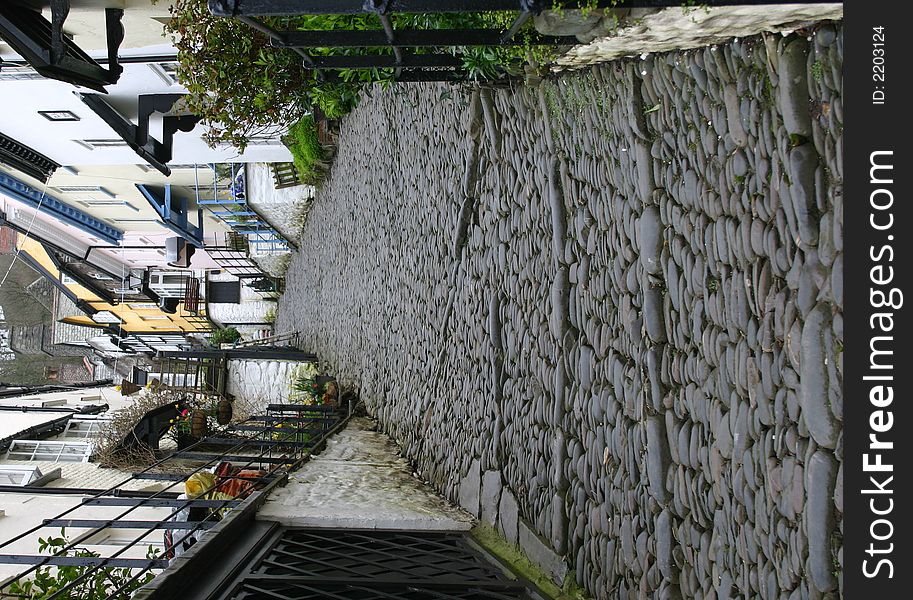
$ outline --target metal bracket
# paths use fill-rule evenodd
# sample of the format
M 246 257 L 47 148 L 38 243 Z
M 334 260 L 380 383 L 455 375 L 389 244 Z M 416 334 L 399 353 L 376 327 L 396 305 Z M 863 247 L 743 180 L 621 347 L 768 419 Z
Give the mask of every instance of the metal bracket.
M 116 82 L 122 73 L 123 69 L 118 60 L 118 51 L 125 37 L 125 33 L 122 21 L 124 10 L 115 8 L 105 8 L 106 26 L 106 39 L 108 54 L 108 64 L 109 78 L 112 83 Z
M 363 11 L 373 13 L 380 15 L 387 15 L 390 9 L 391 0 L 365 0 Z
M 70 4 L 69 0 L 51 0 L 50 4 L 51 12 L 51 38 L 50 59 L 51 65 L 58 65 L 62 60 L 66 52 L 63 31 L 63 26 L 67 18 L 70 8 Z
M 543 0 L 520 0 L 520 10 L 523 12 L 528 12 L 537 15 L 550 7 L 551 3 Z

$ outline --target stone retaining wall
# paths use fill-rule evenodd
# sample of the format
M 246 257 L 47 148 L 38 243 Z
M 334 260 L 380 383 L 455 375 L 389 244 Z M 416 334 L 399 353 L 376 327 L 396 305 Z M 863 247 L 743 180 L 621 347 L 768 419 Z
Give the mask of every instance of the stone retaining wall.
M 367 99 L 343 122 L 337 163 L 314 205 L 288 278 L 277 330 L 299 330 L 342 382 L 360 387 L 362 398 L 420 472 L 449 498 L 494 524 L 560 579 L 568 567 L 595 598 L 812 597 L 841 592 L 843 259 L 841 31 L 827 25 L 812 37 L 756 37 L 713 48 L 663 54 L 598 66 L 539 86 L 471 93 L 433 85 L 396 87 Z
M 265 411 L 267 403 L 287 403 L 289 398 L 291 373 L 299 363 L 295 361 L 250 359 L 231 359 L 228 364 L 228 376 L 226 384 L 226 392 L 242 400 L 252 414 Z

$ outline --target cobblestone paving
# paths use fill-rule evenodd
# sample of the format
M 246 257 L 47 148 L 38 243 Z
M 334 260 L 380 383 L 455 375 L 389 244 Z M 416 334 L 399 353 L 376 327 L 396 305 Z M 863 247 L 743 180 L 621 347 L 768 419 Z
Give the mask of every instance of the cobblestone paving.
M 842 34 L 828 25 L 810 37 L 751 37 L 727 45 L 611 63 L 532 88 L 462 91 L 431 85 L 378 92 L 345 120 L 333 176 L 319 193 L 288 277 L 277 328 L 302 330 L 329 368 L 360 389 L 369 407 L 421 474 L 446 495 L 534 551 L 532 540 L 566 558 L 578 582 L 597 598 L 818 597 L 841 593 L 842 469 Z

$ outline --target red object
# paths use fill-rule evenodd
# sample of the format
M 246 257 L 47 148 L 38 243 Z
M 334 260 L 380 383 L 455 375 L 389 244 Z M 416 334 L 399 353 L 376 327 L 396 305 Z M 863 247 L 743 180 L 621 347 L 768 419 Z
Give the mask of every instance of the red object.
M 266 473 L 264 470 L 242 469 L 235 467 L 229 462 L 222 461 L 216 469 L 215 474 L 220 481 L 214 491 L 224 493 L 234 498 L 243 498 L 256 490 L 256 482 L 248 480 L 262 478 Z

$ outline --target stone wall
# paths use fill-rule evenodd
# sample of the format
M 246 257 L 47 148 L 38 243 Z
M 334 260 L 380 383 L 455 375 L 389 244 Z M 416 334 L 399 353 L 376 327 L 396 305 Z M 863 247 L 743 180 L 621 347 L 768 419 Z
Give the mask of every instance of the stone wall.
M 612 19 L 613 10 L 593 26 L 588 38 L 606 29 L 612 33 L 600 35 L 588 43 L 573 48 L 556 62 L 559 69 L 578 68 L 622 57 L 649 53 L 688 49 L 731 42 L 731 40 L 767 32 L 786 34 L 820 20 L 838 20 L 843 18 L 843 5 L 839 3 L 825 4 L 795 4 L 715 7 L 685 6 L 662 9 L 622 9 L 615 11 L 617 21 Z
M 301 331 L 330 370 L 354 387 L 422 475 L 451 499 L 500 529 L 559 579 L 572 568 L 579 583 L 598 599 L 652 596 L 659 598 L 729 597 L 804 598 L 841 593 L 843 371 L 842 34 L 827 25 L 811 36 L 755 37 L 716 47 L 613 62 L 539 85 L 442 96 L 445 86 L 403 86 L 373 94 L 343 122 L 336 166 L 315 203 L 288 277 L 277 329 Z
M 287 239 L 297 244 L 301 224 L 295 215 L 314 198 L 314 186 L 302 185 L 279 189 L 275 188 L 269 165 L 264 163 L 253 163 L 248 165 L 246 169 L 248 192 L 248 204 L 264 217 Z
M 253 408 L 258 408 L 260 412 L 265 411 L 266 405 L 272 403 L 287 403 L 289 396 L 289 385 L 292 371 L 299 363 L 295 361 L 243 359 L 231 359 L 228 364 L 228 377 L 226 385 L 226 391 L 237 398 L 250 408 L 252 414 L 258 411 Z

